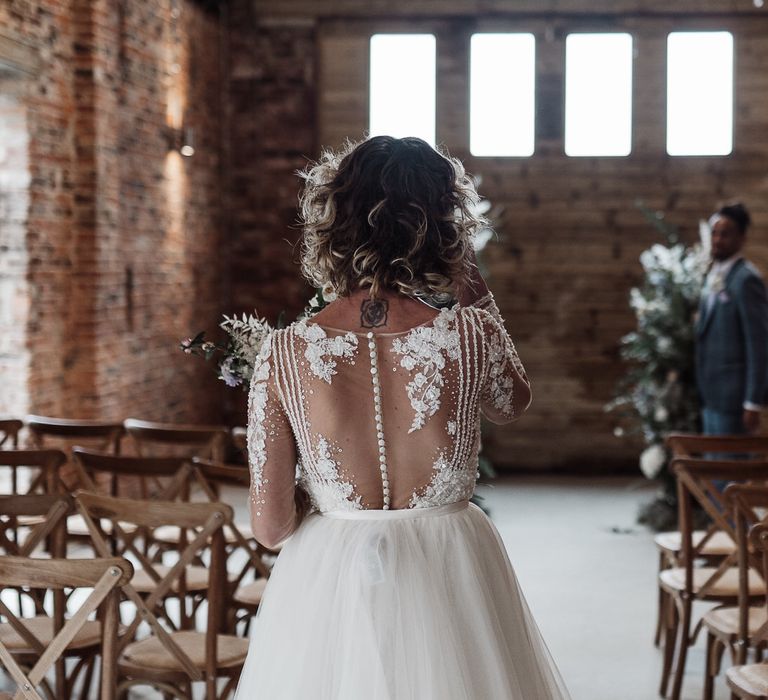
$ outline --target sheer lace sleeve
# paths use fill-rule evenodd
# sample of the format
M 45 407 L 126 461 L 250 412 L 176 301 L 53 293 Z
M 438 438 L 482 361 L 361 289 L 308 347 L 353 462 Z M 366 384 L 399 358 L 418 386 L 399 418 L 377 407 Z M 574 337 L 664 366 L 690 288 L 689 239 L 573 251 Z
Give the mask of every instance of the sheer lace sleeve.
M 480 406 L 482 414 L 492 422 L 498 424 L 510 422 L 519 417 L 528 407 L 531 401 L 530 383 L 494 298 L 490 291 L 471 305 L 478 309 L 483 330 L 485 353 L 484 377 L 480 397 Z
M 249 389 L 247 435 L 248 455 L 251 479 L 250 492 L 250 507 L 252 528 L 256 540 L 268 547 L 275 547 L 288 537 L 298 525 L 298 515 L 295 500 L 297 451 L 293 433 L 279 398 L 272 350 L 274 338 L 274 331 L 265 340 L 260 353 L 256 359 Z

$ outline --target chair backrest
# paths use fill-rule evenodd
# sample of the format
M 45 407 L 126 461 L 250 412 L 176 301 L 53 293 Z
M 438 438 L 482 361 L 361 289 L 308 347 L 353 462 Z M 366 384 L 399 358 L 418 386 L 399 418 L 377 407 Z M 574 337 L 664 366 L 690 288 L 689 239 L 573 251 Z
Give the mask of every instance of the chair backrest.
M 749 625 L 749 609 L 752 599 L 749 593 L 749 575 L 751 570 L 764 577 L 763 561 L 760 555 L 750 543 L 750 533 L 752 528 L 763 521 L 768 507 L 768 486 L 751 484 L 730 484 L 725 490 L 725 498 L 731 506 L 730 512 L 736 533 L 739 573 L 739 642 L 735 647 L 737 651 L 738 663 L 745 663 L 750 640 Z M 768 623 L 764 627 L 768 628 Z
M 120 452 L 124 429 L 122 423 L 110 421 L 59 418 L 35 415 L 29 415 L 24 419 L 28 428 L 31 445 L 37 448 L 54 447 L 62 449 L 68 456 L 68 463 L 61 469 L 61 477 L 64 484 L 70 489 L 76 488 L 76 480 L 71 452 L 73 445 L 84 445 L 96 450 L 116 454 Z
M 62 495 L 36 494 L 32 495 L 8 495 L 0 496 L 0 553 L 13 556 L 29 556 L 50 537 L 50 553 L 55 557 L 64 557 L 66 553 L 66 519 L 74 510 L 74 503 L 70 496 Z M 20 518 L 37 518 L 31 523 L 22 520 L 20 525 Z M 25 531 L 25 537 L 21 539 L 21 530 Z
M 231 573 L 237 572 L 231 579 L 231 584 L 235 587 L 244 581 L 250 570 L 254 572 L 256 578 L 269 577 L 270 569 L 264 561 L 263 556 L 270 554 L 268 550 L 251 536 L 246 536 L 233 521 L 225 528 L 231 535 L 231 544 L 227 552 L 228 568 Z M 194 479 L 210 502 L 220 502 L 219 488 L 224 485 L 242 489 L 245 499 L 250 483 L 250 473 L 247 466 L 235 465 L 197 458 L 193 458 Z M 239 568 L 236 561 L 238 554 L 243 555 Z
M 9 449 L 0 451 L 0 487 L 5 494 L 47 493 L 52 494 L 62 492 L 61 469 L 68 459 L 66 454 L 60 450 L 52 449 Z
M 0 448 L 5 449 L 11 448 L 18 449 L 19 443 L 19 433 L 23 427 L 23 423 L 20 419 L 4 418 L 0 418 Z
M 768 485 L 768 461 L 674 458 L 670 466 L 677 479 L 677 489 L 679 506 L 679 526 L 681 534 L 681 561 L 685 571 L 685 590 L 688 595 L 693 594 L 693 564 L 695 559 L 702 556 L 704 546 L 716 531 L 725 532 L 735 543 L 738 537 L 731 504 L 719 486 L 724 482 L 745 482 L 761 485 Z M 699 588 L 699 595 L 706 595 L 728 570 L 737 564 L 738 554 L 736 550 L 724 559 L 706 582 Z M 694 543 L 693 506 L 694 502 L 708 515 L 712 522 L 704 538 Z
M 195 456 L 220 460 L 223 458 L 230 431 L 225 426 L 178 424 L 147 421 L 129 418 L 124 421 L 125 430 L 130 436 L 138 454 L 144 456 L 167 455 L 171 454 L 190 458 Z
M 109 454 L 75 446 L 72 450 L 75 460 L 75 470 L 78 478 L 79 488 L 90 491 L 105 491 L 114 496 L 125 495 L 138 496 L 144 499 L 171 500 L 177 499 L 188 500 L 189 481 L 192 474 L 192 468 L 187 457 L 141 457 Z
M 16 696 L 31 700 L 42 700 L 37 688 L 47 673 L 61 658 L 68 646 L 83 627 L 91 614 L 101 607 L 102 653 L 101 690 L 99 696 L 102 700 L 114 700 L 116 693 L 116 644 L 118 633 L 118 589 L 130 580 L 134 570 L 129 561 L 119 558 L 77 560 L 65 559 L 32 559 L 25 557 L 0 557 L 0 588 L 18 588 L 59 591 L 63 594 L 64 589 L 87 588 L 93 589 L 72 615 L 65 622 L 63 611 L 59 609 L 54 614 L 54 637 L 47 645 L 24 623 L 24 619 L 10 610 L 0 598 L 0 613 L 17 634 L 39 655 L 29 672 L 25 672 L 7 647 L 0 641 L 0 660 L 17 686 Z
M 205 551 L 210 551 L 209 563 L 208 614 L 206 633 L 206 670 L 210 679 L 216 676 L 217 664 L 216 635 L 223 630 L 226 583 L 226 559 L 222 528 L 232 522 L 232 508 L 222 503 L 187 503 L 122 499 L 82 491 L 76 494 L 76 504 L 90 531 L 94 547 L 100 557 L 113 556 L 110 547 L 94 521 L 105 518 L 109 519 L 118 544 L 116 553 L 135 559 L 156 582 L 156 586 L 146 598 L 142 598 L 129 582 L 124 587 L 124 593 L 136 606 L 137 616 L 128 626 L 120 644 L 121 649 L 131 641 L 142 621 L 147 622 L 163 644 L 174 656 L 192 680 L 201 680 L 202 676 L 186 653 L 175 643 L 157 617 L 156 612 L 165 595 L 173 588 L 182 597 L 186 592 L 185 576 L 187 568 L 194 562 L 198 565 L 206 560 Z M 153 563 L 151 553 L 147 554 L 135 545 L 136 535 L 125 531 L 120 523 L 130 523 L 137 526 L 136 532 L 166 525 L 177 526 L 182 532 L 177 561 L 163 574 Z M 188 544 L 184 533 L 190 529 L 197 532 Z
M 670 433 L 665 438 L 665 443 L 672 453 L 673 457 L 701 457 L 713 453 L 738 454 L 748 454 L 757 458 L 768 459 L 768 437 L 747 435 L 705 435 L 689 433 Z

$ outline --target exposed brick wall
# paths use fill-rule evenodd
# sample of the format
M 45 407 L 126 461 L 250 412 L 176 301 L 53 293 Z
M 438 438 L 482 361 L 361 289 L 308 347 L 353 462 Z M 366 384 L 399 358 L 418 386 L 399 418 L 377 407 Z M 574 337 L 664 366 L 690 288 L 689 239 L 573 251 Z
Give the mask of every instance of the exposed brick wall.
M 220 22 L 194 2 L 103 0 L 14 2 L 0 4 L 0 25 L 5 33 L 33 47 L 41 58 L 39 72 L 25 80 L 31 180 L 27 224 L 28 278 L 30 307 L 26 338 L 31 355 L 29 411 L 55 415 L 115 418 L 131 415 L 160 420 L 213 421 L 221 416 L 221 386 L 205 366 L 177 351 L 177 340 L 198 329 L 215 327 L 221 307 L 221 219 Z M 190 160 L 169 152 L 164 127 L 175 118 L 194 127 L 196 154 Z

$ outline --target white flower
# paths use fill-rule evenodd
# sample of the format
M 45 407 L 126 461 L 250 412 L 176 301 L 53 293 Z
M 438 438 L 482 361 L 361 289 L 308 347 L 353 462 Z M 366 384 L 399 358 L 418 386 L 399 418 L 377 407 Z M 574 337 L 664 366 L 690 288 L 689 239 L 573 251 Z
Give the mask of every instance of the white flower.
M 641 472 L 649 479 L 653 479 L 658 475 L 666 462 L 667 457 L 666 452 L 662 445 L 658 444 L 653 444 L 647 448 L 641 453 L 639 461 Z

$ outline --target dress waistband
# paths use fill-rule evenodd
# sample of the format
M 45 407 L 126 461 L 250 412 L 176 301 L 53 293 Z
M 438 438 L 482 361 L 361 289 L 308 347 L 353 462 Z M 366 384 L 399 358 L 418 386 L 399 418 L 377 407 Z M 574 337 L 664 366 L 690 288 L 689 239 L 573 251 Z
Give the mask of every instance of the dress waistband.
M 330 511 L 318 514 L 324 517 L 352 520 L 385 520 L 408 519 L 439 516 L 464 510 L 468 507 L 470 501 L 465 500 L 452 503 L 429 507 L 388 510 L 376 509 L 367 509 L 344 511 Z

